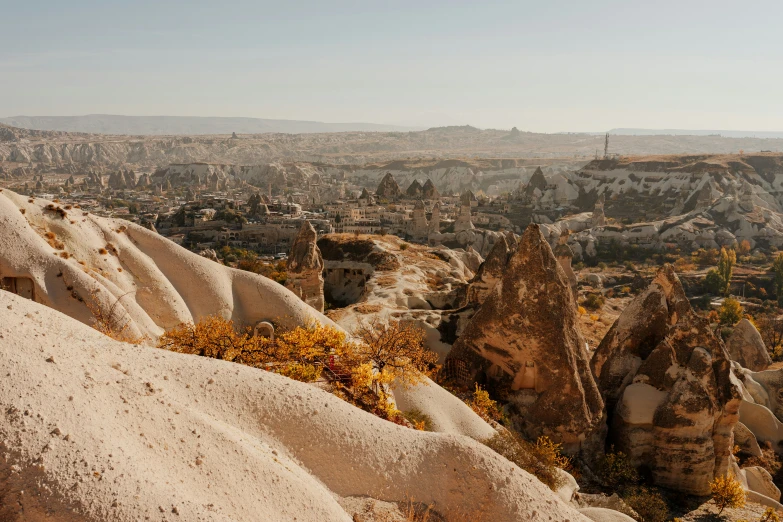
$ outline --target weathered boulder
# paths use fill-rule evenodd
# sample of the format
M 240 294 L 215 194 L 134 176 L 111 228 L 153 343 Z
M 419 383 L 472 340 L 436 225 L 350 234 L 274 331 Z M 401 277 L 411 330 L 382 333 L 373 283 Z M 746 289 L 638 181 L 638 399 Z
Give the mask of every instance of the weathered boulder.
M 776 501 L 780 501 L 781 497 L 781 493 L 779 489 L 774 483 L 771 474 L 765 469 L 758 466 L 750 466 L 742 469 L 743 474 L 748 486 L 748 490 L 757 492 Z
M 738 422 L 735 426 L 734 431 L 734 439 L 735 445 L 739 446 L 741 450 L 753 456 L 760 457 L 762 456 L 761 449 L 755 436 L 748 427 L 745 426 L 742 422 Z
M 445 365 L 445 374 L 463 385 L 472 386 L 474 382 L 485 383 L 492 393 L 508 403 L 509 413 L 517 429 L 530 438 L 546 435 L 563 444 L 566 451 L 576 451 L 588 438 L 592 441 L 603 427 L 603 401 L 590 372 L 585 342 L 577 325 L 576 309 L 566 276 L 540 231 L 538 225 L 533 224 L 526 229 L 508 263 L 506 269 L 449 353 Z
M 755 371 L 763 371 L 771 365 L 772 361 L 768 351 L 760 334 L 754 325 L 747 319 L 743 319 L 735 326 L 734 330 L 726 343 L 726 348 L 732 360 L 738 362 L 745 368 Z
M 709 495 L 711 479 L 727 471 L 733 443 L 733 429 L 737 422 L 742 395 L 738 382 L 732 375 L 730 360 L 721 340 L 714 335 L 707 322 L 693 312 L 673 268 L 665 264 L 646 290 L 629 304 L 604 338 L 593 356 L 591 366 L 606 403 L 610 422 L 609 440 L 630 456 L 635 464 L 651 470 L 653 479 L 658 485 L 695 495 Z
M 324 282 L 323 275 L 324 261 L 317 244 L 317 233 L 309 222 L 305 221 L 302 225 L 298 234 L 293 244 L 287 260 L 287 277 L 285 286 L 305 302 L 320 312 L 324 312 Z

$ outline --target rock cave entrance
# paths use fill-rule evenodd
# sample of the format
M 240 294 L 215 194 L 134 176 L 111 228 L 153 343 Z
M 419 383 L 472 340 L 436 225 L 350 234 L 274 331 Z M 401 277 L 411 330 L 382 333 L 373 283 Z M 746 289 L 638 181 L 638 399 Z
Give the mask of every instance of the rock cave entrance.
M 366 282 L 371 278 L 371 272 L 359 267 L 330 267 L 325 269 L 323 273 L 324 279 L 324 300 L 333 308 L 341 308 L 359 301 L 363 295 L 366 287 Z
M 0 281 L 0 289 L 2 289 L 34 301 L 35 299 L 35 287 L 32 279 L 27 277 L 3 277 Z

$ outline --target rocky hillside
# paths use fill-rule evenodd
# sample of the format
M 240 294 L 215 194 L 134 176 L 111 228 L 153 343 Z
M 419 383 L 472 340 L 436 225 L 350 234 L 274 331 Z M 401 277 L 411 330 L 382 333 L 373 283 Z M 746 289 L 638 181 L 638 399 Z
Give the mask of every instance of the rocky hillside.
M 587 134 L 546 134 L 478 129 L 466 126 L 437 128 L 414 132 L 356 132 L 293 134 L 241 134 L 234 138 L 230 134 L 147 136 L 80 134 L 17 130 L 4 130 L 0 136 L 0 161 L 64 163 L 74 162 L 103 164 L 126 163 L 149 166 L 161 166 L 173 163 L 206 162 L 237 164 L 254 164 L 282 160 L 309 161 L 353 165 L 404 158 L 520 158 L 566 158 L 590 161 L 603 146 L 603 136 Z M 732 153 L 739 151 L 783 150 L 783 139 L 727 138 L 712 136 L 613 136 L 610 141 L 610 153 L 623 155 Z

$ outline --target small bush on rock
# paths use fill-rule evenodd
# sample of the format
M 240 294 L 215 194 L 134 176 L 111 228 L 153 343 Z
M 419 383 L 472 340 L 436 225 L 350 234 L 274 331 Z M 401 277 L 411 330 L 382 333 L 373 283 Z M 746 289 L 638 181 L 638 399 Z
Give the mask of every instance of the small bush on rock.
M 716 477 L 710 484 L 713 501 L 719 509 L 718 516 L 720 516 L 726 507 L 735 508 L 739 508 L 744 507 L 746 500 L 746 495 L 740 483 L 734 477 L 727 474 L 727 475 Z

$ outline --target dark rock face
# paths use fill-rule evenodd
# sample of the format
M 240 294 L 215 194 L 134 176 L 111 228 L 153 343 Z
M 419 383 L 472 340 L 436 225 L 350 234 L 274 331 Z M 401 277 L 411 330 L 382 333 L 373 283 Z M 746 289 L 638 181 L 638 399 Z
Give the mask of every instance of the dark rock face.
M 436 199 L 440 198 L 440 194 L 431 179 L 427 179 L 422 188 L 423 197 L 426 199 Z
M 588 439 L 594 439 L 603 426 L 603 402 L 589 368 L 586 345 L 577 325 L 576 309 L 566 276 L 540 231 L 538 225 L 529 225 L 519 241 L 518 248 L 511 254 L 501 278 L 494 286 L 455 344 L 446 361 L 445 373 L 462 384 L 483 383 L 510 404 L 510 414 L 517 428 L 530 438 L 546 435 L 564 444 L 567 451 L 576 451 Z M 505 237 L 501 246 L 495 246 L 491 267 L 502 262 Z
M 732 431 L 737 422 L 741 393 L 736 380 L 732 375 L 729 357 L 720 339 L 714 335 L 708 323 L 693 312 L 673 268 L 666 264 L 645 291 L 629 304 L 604 338 L 593 356 L 591 366 L 606 403 L 611 421 L 609 435 L 619 449 L 627 453 L 637 465 L 649 467 L 655 484 L 690 494 L 705 495 L 710 493 L 709 481 L 727 471 L 733 441 Z
M 469 304 L 476 305 L 481 305 L 494 287 L 502 278 L 510 256 L 513 252 L 509 247 L 505 237 L 501 236 L 494 245 L 488 256 L 480 266 L 474 277 L 469 283 L 467 292 Z
M 380 198 L 391 199 L 399 198 L 401 194 L 401 189 L 391 173 L 389 171 L 382 179 L 376 191 L 376 196 Z
M 423 194 L 423 188 L 419 181 L 414 179 L 413 181 L 406 190 L 406 196 L 410 198 L 415 198 L 413 199 L 421 198 Z
M 529 183 L 525 189 L 525 195 L 528 197 L 534 197 L 536 189 L 540 191 L 546 190 L 547 182 L 542 170 L 539 166 L 534 172 L 530 179 Z

